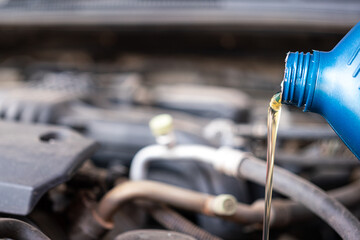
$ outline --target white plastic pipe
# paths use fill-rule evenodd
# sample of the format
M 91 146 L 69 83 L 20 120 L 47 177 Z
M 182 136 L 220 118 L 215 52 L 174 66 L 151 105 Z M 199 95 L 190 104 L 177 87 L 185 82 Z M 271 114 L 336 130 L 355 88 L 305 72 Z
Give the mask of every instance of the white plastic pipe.
M 228 175 L 237 176 L 237 170 L 241 160 L 245 158 L 247 153 L 246 153 L 232 149 L 227 147 L 223 147 L 219 149 L 214 148 L 201 145 L 182 145 L 171 148 L 160 145 L 154 145 L 143 148 L 135 155 L 132 162 L 130 170 L 130 180 L 141 180 L 146 179 L 149 166 L 150 163 L 155 160 L 165 160 L 169 161 L 174 160 L 194 160 L 210 164 L 216 169 Z

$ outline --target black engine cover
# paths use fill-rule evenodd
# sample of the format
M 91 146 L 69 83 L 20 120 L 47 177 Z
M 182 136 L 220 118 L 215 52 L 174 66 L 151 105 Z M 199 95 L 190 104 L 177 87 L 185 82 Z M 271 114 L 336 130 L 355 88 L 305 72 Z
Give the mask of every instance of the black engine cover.
M 40 125 L 30 125 L 5 122 L 0 122 L 0 191 L 1 195 L 0 202 L 0 212 L 13 214 L 24 215 L 29 213 L 43 194 L 55 186 L 69 179 L 76 168 L 85 160 L 86 160 L 95 149 L 96 145 L 93 141 L 85 138 L 76 133 L 71 130 L 59 127 Z

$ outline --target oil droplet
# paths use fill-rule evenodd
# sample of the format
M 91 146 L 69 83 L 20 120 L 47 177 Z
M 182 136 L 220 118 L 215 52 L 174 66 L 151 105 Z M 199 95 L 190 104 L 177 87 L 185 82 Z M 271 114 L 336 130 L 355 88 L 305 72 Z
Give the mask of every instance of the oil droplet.
M 270 102 L 269 105 L 273 110 L 278 111 L 281 109 L 281 93 L 278 93 L 276 94 L 272 97 Z

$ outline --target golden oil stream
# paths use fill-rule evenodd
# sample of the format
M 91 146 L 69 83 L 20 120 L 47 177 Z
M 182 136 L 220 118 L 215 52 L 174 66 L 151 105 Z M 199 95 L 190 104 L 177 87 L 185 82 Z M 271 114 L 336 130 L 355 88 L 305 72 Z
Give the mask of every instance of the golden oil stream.
M 272 198 L 273 180 L 274 159 L 276 142 L 278 128 L 281 112 L 281 93 L 276 93 L 271 99 L 268 110 L 268 115 L 267 126 L 268 130 L 267 141 L 267 168 L 265 190 L 265 207 L 263 223 L 263 235 L 262 240 L 268 240 L 269 238 L 270 221 L 271 205 Z

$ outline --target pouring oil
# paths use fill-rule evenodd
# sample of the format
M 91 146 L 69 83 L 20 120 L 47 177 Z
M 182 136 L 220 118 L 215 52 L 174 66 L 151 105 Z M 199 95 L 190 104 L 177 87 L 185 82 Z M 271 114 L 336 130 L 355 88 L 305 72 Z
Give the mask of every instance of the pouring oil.
M 262 240 L 269 240 L 270 217 L 272 196 L 273 182 L 274 157 L 275 153 L 275 149 L 277 134 L 278 127 L 281 113 L 281 93 L 276 93 L 271 99 L 268 110 L 268 115 L 267 126 L 268 130 L 267 141 L 267 171 L 266 175 L 265 196 L 265 207 L 263 223 L 263 235 Z

